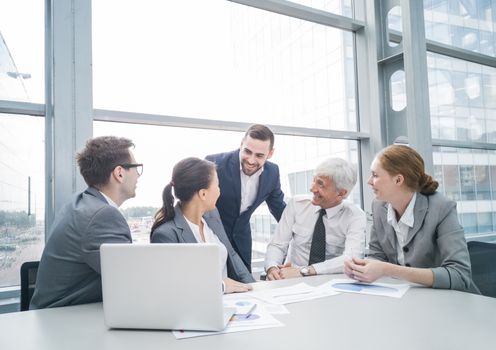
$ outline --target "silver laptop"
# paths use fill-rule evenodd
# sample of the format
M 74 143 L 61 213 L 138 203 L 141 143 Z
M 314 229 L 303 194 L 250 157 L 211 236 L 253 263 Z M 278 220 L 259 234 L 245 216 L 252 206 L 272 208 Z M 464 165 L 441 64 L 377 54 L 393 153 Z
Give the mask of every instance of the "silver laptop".
M 126 328 L 149 329 L 218 331 L 224 329 L 236 309 L 223 308 L 221 271 L 218 246 L 214 244 L 103 244 L 100 249 L 104 316 L 106 325 L 111 328 Z

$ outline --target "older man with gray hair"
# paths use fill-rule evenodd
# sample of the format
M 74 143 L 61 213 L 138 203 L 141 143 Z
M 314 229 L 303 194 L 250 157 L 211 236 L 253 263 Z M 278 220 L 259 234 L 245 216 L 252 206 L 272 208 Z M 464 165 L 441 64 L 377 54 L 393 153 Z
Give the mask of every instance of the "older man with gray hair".
M 272 239 L 267 248 L 265 264 L 267 279 L 273 280 L 313 275 L 318 274 L 343 273 L 343 264 L 345 259 L 362 256 L 365 248 L 365 239 L 366 217 L 364 212 L 353 204 L 345 200 L 356 183 L 357 179 L 356 167 L 341 158 L 330 158 L 318 165 L 315 171 L 312 185 L 310 189 L 313 195 L 296 196 L 289 201 L 283 213 Z

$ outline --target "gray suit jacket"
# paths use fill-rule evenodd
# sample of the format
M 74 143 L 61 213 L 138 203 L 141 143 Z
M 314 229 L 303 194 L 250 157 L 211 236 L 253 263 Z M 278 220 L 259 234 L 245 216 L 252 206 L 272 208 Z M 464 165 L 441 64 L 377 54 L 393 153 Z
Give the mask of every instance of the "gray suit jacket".
M 407 237 L 406 244 L 403 248 L 405 262 L 405 266 L 424 268 L 431 268 L 434 274 L 434 288 L 453 289 L 478 293 L 477 288 L 471 279 L 471 268 L 469 255 L 463 229 L 458 221 L 456 207 L 456 203 L 446 198 L 438 192 L 428 196 L 418 193 L 414 208 L 414 227 L 410 229 Z M 395 230 L 387 221 L 387 203 L 375 200 L 372 205 L 373 213 L 373 223 L 369 246 L 370 258 L 388 262 L 398 265 L 397 252 L 397 240 Z
M 35 309 L 97 302 L 102 300 L 100 269 L 100 257 L 99 248 L 102 243 L 132 243 L 129 226 L 119 210 L 109 204 L 98 190 L 90 187 L 73 198 L 72 202 L 63 207 L 52 227 L 51 233 L 42 255 L 38 271 L 35 291 L 30 305 L 30 309 Z
M 246 267 L 240 257 L 233 248 L 225 232 L 218 210 L 214 209 L 203 216 L 207 224 L 214 233 L 225 246 L 228 254 L 227 265 L 227 272 L 229 278 L 245 283 L 256 282 Z M 198 243 L 183 215 L 179 205 L 175 205 L 175 215 L 173 219 L 162 224 L 153 231 L 150 239 L 151 243 Z

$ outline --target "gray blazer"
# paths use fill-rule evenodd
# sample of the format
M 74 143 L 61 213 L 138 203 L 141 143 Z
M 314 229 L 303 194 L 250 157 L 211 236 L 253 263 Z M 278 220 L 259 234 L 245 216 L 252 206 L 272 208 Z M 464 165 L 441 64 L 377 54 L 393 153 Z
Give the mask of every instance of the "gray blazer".
M 214 209 L 203 216 L 207 224 L 227 249 L 228 256 L 227 261 L 227 272 L 229 278 L 245 283 L 256 282 L 246 267 L 240 257 L 233 248 L 225 232 L 218 210 Z M 179 205 L 175 205 L 175 215 L 173 219 L 162 224 L 153 231 L 150 239 L 151 243 L 197 243 L 196 239 L 184 217 Z
M 38 271 L 35 291 L 30 305 L 30 309 L 35 309 L 88 303 L 102 301 L 102 295 L 100 269 L 100 257 L 99 248 L 102 243 L 132 243 L 129 226 L 119 210 L 109 204 L 98 190 L 90 187 L 83 192 L 75 195 L 72 201 L 63 207 L 53 224 L 50 235 L 43 252 Z
M 414 207 L 414 227 L 410 229 L 406 241 L 406 245 L 403 247 L 405 266 L 424 268 L 431 268 L 434 274 L 433 288 L 453 289 L 478 293 L 478 289 L 471 279 L 471 268 L 469 255 L 463 229 L 458 221 L 456 207 L 456 203 L 446 198 L 441 194 L 437 192 L 428 196 L 418 193 Z M 375 200 L 372 205 L 373 213 L 373 220 L 369 248 L 369 257 L 375 259 L 392 263 L 398 265 L 397 252 L 397 239 L 394 229 L 387 221 L 387 202 Z

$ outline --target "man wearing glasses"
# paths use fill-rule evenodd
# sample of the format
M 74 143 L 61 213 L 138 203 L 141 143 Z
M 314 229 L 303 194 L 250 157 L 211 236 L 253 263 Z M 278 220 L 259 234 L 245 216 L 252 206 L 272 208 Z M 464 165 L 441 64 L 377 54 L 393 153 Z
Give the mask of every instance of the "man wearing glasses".
M 131 149 L 135 145 L 128 139 L 109 136 L 104 136 L 89 140 L 84 148 L 76 157 L 81 174 L 88 186 L 86 190 L 74 196 L 72 201 L 63 207 L 53 224 L 39 266 L 35 291 L 30 305 L 30 309 L 35 309 L 97 302 L 102 300 L 102 293 L 100 271 L 100 257 L 99 248 L 102 243 L 132 243 L 129 227 L 119 208 L 127 199 L 134 197 L 138 179 L 143 172 L 143 164 L 137 164 Z

